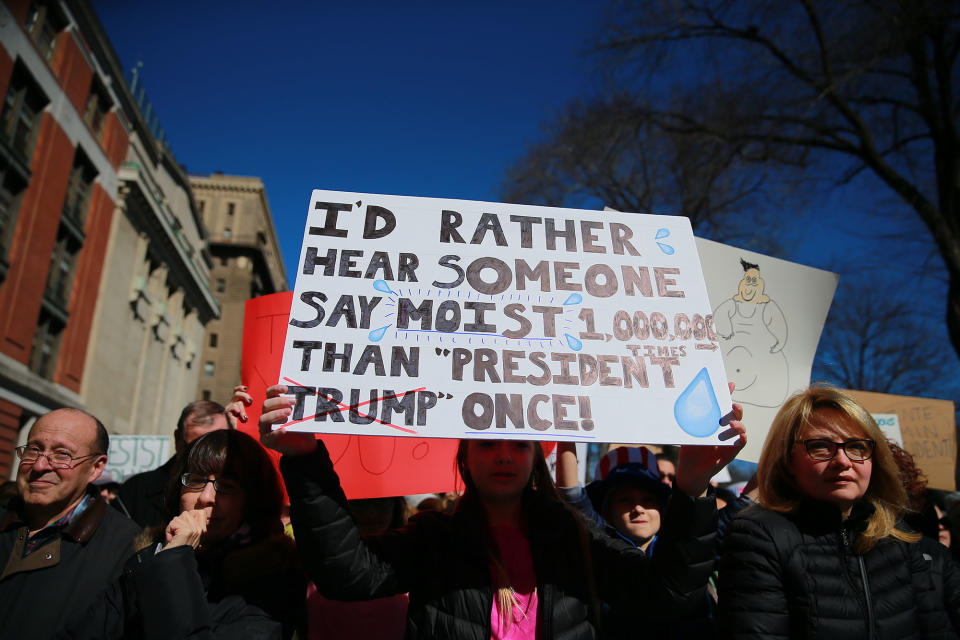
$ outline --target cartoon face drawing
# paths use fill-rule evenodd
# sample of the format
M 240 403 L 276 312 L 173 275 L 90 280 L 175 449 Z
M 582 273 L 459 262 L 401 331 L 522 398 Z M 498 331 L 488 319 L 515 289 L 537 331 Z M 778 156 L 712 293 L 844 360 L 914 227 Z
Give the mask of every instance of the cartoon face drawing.
M 764 303 L 769 301 L 769 297 L 764 294 L 765 283 L 757 268 L 751 268 L 746 270 L 738 286 L 738 292 L 734 299 L 739 302 L 754 304 Z

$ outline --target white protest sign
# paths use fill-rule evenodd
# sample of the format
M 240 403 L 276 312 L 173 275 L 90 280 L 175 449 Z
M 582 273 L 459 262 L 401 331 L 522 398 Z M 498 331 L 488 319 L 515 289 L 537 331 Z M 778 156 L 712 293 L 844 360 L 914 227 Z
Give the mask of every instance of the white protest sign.
M 651 442 L 678 444 L 719 442 L 720 418 L 732 408 L 696 247 L 687 218 L 326 191 L 312 192 L 279 379 L 297 400 L 288 430 L 330 433 L 454 438 L 491 436 L 632 443 Z
M 133 475 L 159 467 L 169 458 L 170 436 L 124 435 L 110 435 L 110 445 L 108 453 L 108 460 L 103 473 L 118 482 L 122 482 Z
M 902 434 L 900 427 L 898 414 L 892 413 L 871 413 L 872 416 L 888 440 L 891 440 L 901 447 L 904 446 Z
M 743 406 L 748 439 L 746 447 L 737 455 L 740 460 L 757 461 L 774 417 L 789 396 L 809 385 L 812 366 L 820 336 L 838 280 L 836 274 L 703 239 L 698 237 L 696 241 L 710 299 L 713 304 L 713 326 L 719 337 L 719 345 L 729 380 L 736 385 L 732 400 Z

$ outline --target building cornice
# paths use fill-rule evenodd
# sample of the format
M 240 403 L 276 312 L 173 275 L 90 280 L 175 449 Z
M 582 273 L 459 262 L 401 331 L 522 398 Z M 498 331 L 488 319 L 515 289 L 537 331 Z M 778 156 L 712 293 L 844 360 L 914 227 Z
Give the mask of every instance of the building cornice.
M 206 262 L 209 258 L 190 246 L 177 227 L 178 221 L 166 205 L 157 198 L 145 172 L 134 163 L 126 162 L 121 166 L 120 173 L 125 208 L 128 216 L 135 225 L 147 233 L 152 250 L 157 252 L 157 258 L 167 265 L 176 283 L 183 287 L 187 303 L 197 310 L 201 323 L 206 324 L 210 319 L 219 317 L 220 311 L 219 306 L 209 287 L 209 267 L 202 269 L 197 263 L 195 257 L 202 257 Z

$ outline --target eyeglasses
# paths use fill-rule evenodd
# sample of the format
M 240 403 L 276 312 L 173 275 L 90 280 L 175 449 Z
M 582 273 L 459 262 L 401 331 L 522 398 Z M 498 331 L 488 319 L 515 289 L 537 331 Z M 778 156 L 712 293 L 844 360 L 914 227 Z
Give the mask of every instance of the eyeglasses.
M 82 456 L 74 457 L 64 452 L 44 452 L 38 447 L 27 445 L 14 448 L 17 454 L 23 464 L 35 464 L 40 457 L 45 457 L 51 467 L 62 469 L 71 468 L 76 466 L 77 461 L 81 461 L 87 458 L 103 455 L 102 453 L 96 452 Z
M 226 478 L 211 479 L 200 475 L 188 473 L 183 473 L 180 478 L 181 484 L 186 488 L 192 491 L 202 491 L 208 483 L 212 483 L 216 492 L 226 495 L 238 493 L 242 491 L 241 485 L 232 479 Z
M 842 449 L 849 460 L 856 462 L 862 462 L 871 458 L 875 450 L 875 441 L 871 439 L 854 439 L 843 442 L 835 442 L 825 439 L 807 439 L 799 442 L 803 443 L 809 457 L 816 461 L 826 461 L 831 460 L 836 456 L 838 449 Z
M 660 472 L 659 475 L 660 480 L 668 480 L 671 482 L 675 482 L 676 478 L 675 474 L 669 473 Z

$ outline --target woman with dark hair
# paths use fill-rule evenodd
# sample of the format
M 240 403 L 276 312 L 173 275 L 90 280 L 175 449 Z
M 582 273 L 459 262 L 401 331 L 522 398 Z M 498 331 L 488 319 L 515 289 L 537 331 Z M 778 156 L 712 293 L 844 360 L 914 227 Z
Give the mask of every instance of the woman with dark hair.
M 289 638 L 303 619 L 305 581 L 298 567 L 294 543 L 281 532 L 282 491 L 279 478 L 266 452 L 253 438 L 235 430 L 217 430 L 196 439 L 180 457 L 165 498 L 169 513 L 180 513 L 166 524 L 161 541 L 142 550 L 131 559 L 119 583 L 110 588 L 93 607 L 61 632 L 62 637 L 118 638 L 137 637 Z
M 731 638 L 955 638 L 960 622 L 960 579 L 947 553 L 936 543 L 908 530 L 900 521 L 908 500 L 891 450 L 872 416 L 850 396 L 833 387 L 815 386 L 788 399 L 774 419 L 758 463 L 759 505 L 745 509 L 733 520 L 725 538 L 719 573 L 718 630 Z
M 668 510 L 668 524 L 661 532 L 656 557 L 648 558 L 642 551 L 601 533 L 564 505 L 549 474 L 539 443 L 515 440 L 461 440 L 455 461 L 466 488 L 454 515 L 426 511 L 412 518 L 404 529 L 362 539 L 346 507 L 346 499 L 324 445 L 309 434 L 270 430 L 273 424 L 288 421 L 294 400 L 283 396 L 287 387 L 279 385 L 270 388 L 260 417 L 261 442 L 283 453 L 281 468 L 291 500 L 291 516 L 302 562 L 322 595 L 333 599 L 362 600 L 409 592 L 407 638 L 489 639 L 494 638 L 595 638 L 601 635 L 597 602 L 631 603 L 639 620 L 668 618 L 678 613 L 690 597 L 700 597 L 712 567 L 716 513 L 715 500 L 698 498 L 706 489 L 710 477 L 746 443 L 738 410 L 729 435 L 740 436 L 735 446 L 681 448 L 680 472 Z

